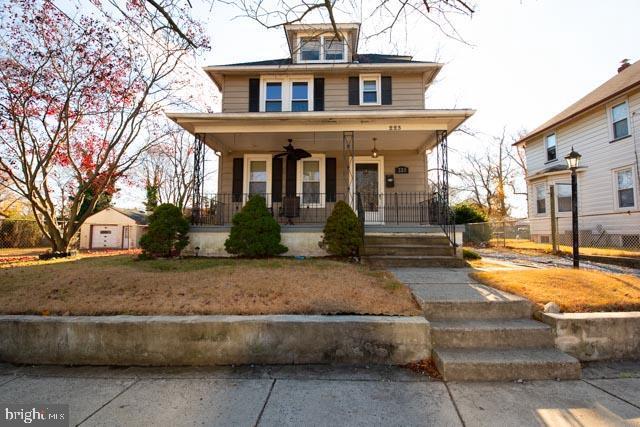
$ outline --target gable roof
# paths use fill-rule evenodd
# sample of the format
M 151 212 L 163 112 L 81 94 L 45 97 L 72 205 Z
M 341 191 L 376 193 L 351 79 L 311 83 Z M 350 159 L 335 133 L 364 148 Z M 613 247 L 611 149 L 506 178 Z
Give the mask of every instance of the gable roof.
M 640 86 L 640 61 L 637 61 L 625 69 L 558 114 L 553 117 L 519 140 L 514 145 L 519 144 L 536 136 L 541 133 L 577 116 L 582 113 L 594 107 L 610 100 L 622 94 L 635 86 Z
M 356 54 L 353 62 L 364 64 L 392 64 L 415 63 L 432 64 L 435 62 L 423 61 L 414 61 L 412 56 L 400 55 L 374 54 Z M 296 65 L 307 66 L 307 64 L 293 64 L 292 59 L 290 58 L 282 58 L 278 59 L 273 59 L 229 64 L 224 65 L 230 67 L 254 66 L 265 65 L 273 65 L 277 66 L 284 65 Z

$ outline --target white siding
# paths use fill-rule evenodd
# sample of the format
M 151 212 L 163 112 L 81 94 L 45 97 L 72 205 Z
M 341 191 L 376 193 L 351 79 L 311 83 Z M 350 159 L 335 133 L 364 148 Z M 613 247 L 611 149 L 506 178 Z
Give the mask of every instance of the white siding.
M 530 176 L 543 169 L 565 162 L 564 158 L 570 151 L 573 146 L 582 156 L 581 164 L 587 168 L 578 175 L 580 226 L 581 230 L 591 230 L 596 233 L 604 229 L 608 233 L 640 234 L 640 190 L 640 181 L 637 174 L 638 164 L 637 154 L 640 150 L 640 92 L 636 92 L 623 97 L 628 99 L 631 124 L 631 137 L 613 142 L 609 128 L 608 109 L 609 105 L 600 107 L 565 125 L 559 127 L 527 143 L 526 151 L 528 171 Z M 535 186 L 543 181 L 547 186 L 557 182 L 570 183 L 569 171 L 560 176 L 550 176 L 529 182 L 529 215 L 532 226 L 532 234 L 550 234 L 549 213 L 550 207 L 547 195 L 547 213 L 543 215 L 536 215 Z M 636 208 L 628 210 L 616 209 L 616 191 L 613 170 L 626 166 L 632 166 L 634 170 Z M 555 130 L 557 141 L 557 160 L 553 162 L 546 162 L 545 136 Z M 559 233 L 570 227 L 570 213 L 559 213 Z

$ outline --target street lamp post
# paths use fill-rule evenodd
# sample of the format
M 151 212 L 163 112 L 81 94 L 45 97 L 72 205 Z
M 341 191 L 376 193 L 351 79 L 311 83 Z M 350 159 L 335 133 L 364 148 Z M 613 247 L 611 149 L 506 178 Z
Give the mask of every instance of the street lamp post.
M 576 171 L 580 163 L 581 155 L 572 148 L 571 152 L 565 157 L 568 167 L 571 171 L 572 217 L 572 232 L 573 254 L 573 268 L 579 268 L 579 245 L 578 214 L 578 203 L 577 199 L 578 195 L 577 188 L 577 175 Z

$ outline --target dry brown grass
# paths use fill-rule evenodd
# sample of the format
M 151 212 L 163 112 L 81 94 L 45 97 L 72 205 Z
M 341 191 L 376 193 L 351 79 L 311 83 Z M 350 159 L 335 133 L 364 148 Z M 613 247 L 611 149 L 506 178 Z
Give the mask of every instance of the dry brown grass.
M 552 245 L 548 244 L 533 242 L 528 240 L 512 239 L 498 239 L 490 241 L 490 244 L 497 247 L 503 247 L 523 251 L 540 252 L 552 254 Z M 640 250 L 628 250 L 612 248 L 600 248 L 580 247 L 580 253 L 585 255 L 602 256 L 639 257 L 640 257 Z M 558 245 L 558 248 L 561 253 L 569 255 L 572 253 L 572 247 L 565 245 Z
M 345 313 L 399 315 L 418 315 L 420 312 L 408 289 L 385 272 L 373 272 L 362 266 L 327 260 L 300 260 L 284 259 L 256 260 L 202 259 L 136 261 L 131 255 L 77 259 L 73 261 L 11 267 L 0 269 L 0 312 L 6 314 L 106 315 L 121 314 L 151 315 L 158 314 L 184 315 L 189 314 L 324 314 Z
M 529 269 L 504 271 L 473 272 L 471 276 L 482 283 L 495 288 L 525 297 L 541 306 L 551 301 L 557 303 L 563 312 L 633 311 L 640 310 L 640 279 L 632 275 L 611 274 L 590 270 L 580 270 L 551 268 L 549 269 Z

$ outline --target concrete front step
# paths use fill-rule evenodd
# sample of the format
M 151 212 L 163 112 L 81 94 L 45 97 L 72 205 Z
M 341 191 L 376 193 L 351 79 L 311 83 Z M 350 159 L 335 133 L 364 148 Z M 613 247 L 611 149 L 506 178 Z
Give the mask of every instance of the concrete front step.
M 511 320 L 498 319 L 494 320 L 473 320 L 439 321 L 431 322 L 432 345 L 437 348 L 485 348 L 489 349 L 506 348 L 537 348 L 554 347 L 554 338 L 550 327 L 543 323 L 529 319 L 515 319 Z
M 387 255 L 376 255 L 372 256 L 365 256 L 364 260 L 371 268 L 378 269 L 401 267 L 425 268 L 430 267 L 442 267 L 461 268 L 466 266 L 466 262 L 462 259 L 454 256 L 409 256 Z
M 414 256 L 454 256 L 453 248 L 449 245 L 427 245 L 407 244 L 403 245 L 377 244 L 365 246 L 365 253 L 367 256 L 380 255 Z
M 581 373 L 580 364 L 578 360 L 553 348 L 535 349 L 433 349 L 433 357 L 437 367 L 445 381 L 509 381 L 521 379 L 526 380 L 561 379 L 580 379 Z
M 396 233 L 392 234 L 390 233 L 384 234 L 365 234 L 364 239 L 365 247 L 371 245 L 451 245 L 447 237 L 443 235 L 431 234 L 406 234 Z
M 532 304 L 526 300 L 508 300 L 504 301 L 481 302 L 473 301 L 463 301 L 459 302 L 447 301 L 422 301 L 421 305 L 424 311 L 426 317 L 429 321 L 448 320 L 480 320 L 503 319 L 503 320 L 514 319 L 530 318 L 532 314 Z

